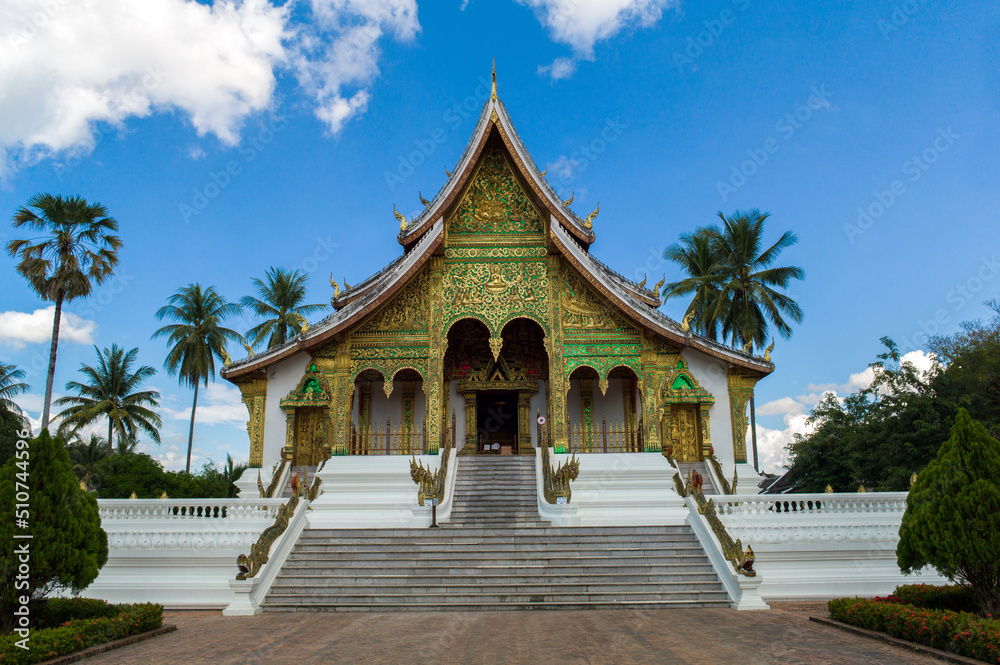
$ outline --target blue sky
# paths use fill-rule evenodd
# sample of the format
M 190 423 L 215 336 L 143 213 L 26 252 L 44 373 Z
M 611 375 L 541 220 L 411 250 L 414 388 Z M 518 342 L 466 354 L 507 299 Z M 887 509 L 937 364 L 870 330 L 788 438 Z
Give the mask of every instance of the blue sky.
M 806 313 L 790 340 L 776 341 L 777 371 L 757 388 L 762 457 L 769 469 L 780 463 L 782 443 L 804 428 L 804 417 L 824 389 L 845 393 L 868 381 L 864 370 L 888 334 L 919 362 L 924 332 L 954 333 L 960 321 L 984 316 L 983 301 L 1000 292 L 1000 102 L 997 52 L 1000 9 L 994 2 L 885 2 L 821 3 L 732 0 L 672 3 L 659 0 L 524 0 L 520 2 L 381 0 L 275 2 L 248 0 L 228 6 L 173 0 L 73 2 L 5 0 L 0 7 L 0 212 L 9 217 L 36 192 L 82 196 L 109 206 L 125 240 L 118 277 L 89 299 L 68 305 L 56 379 L 57 390 L 94 359 L 93 345 L 139 347 L 141 361 L 160 370 L 151 385 L 163 392 L 164 443 L 146 448 L 172 468 L 182 467 L 191 395 L 161 369 L 166 347 L 149 336 L 159 325 L 153 314 L 178 287 L 198 280 L 234 300 L 250 292 L 250 279 L 274 265 L 309 271 L 311 302 L 329 302 L 329 274 L 355 284 L 399 254 L 392 204 L 408 215 L 420 210 L 418 190 L 431 199 L 461 154 L 487 92 L 491 59 L 496 56 L 500 94 L 526 145 L 556 187 L 584 215 L 601 202 L 594 255 L 628 277 L 673 280 L 680 274 L 659 257 L 678 234 L 715 221 L 716 212 L 755 207 L 771 212 L 770 239 L 792 229 L 801 239 L 781 260 L 804 267 L 807 278 L 789 291 Z M 32 391 L 21 402 L 35 418 L 40 410 L 51 320 L 5 254 L 0 259 L 0 360 L 27 369 Z M 199 402 L 195 467 L 206 459 L 246 458 L 245 410 L 231 386 L 220 380 Z M 665 304 L 667 314 L 680 319 L 685 302 Z M 0 225 L 4 243 L 13 231 Z

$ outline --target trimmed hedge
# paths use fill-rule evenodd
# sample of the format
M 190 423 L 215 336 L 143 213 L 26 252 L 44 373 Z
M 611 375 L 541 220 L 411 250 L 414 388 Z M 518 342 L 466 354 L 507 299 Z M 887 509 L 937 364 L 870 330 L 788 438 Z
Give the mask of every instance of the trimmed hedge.
M 982 619 L 971 613 L 921 608 L 904 602 L 897 596 L 869 599 L 837 599 L 829 601 L 828 607 L 831 619 L 869 630 L 886 633 L 891 636 L 978 659 L 990 663 L 1000 663 L 1000 620 Z
M 112 615 L 98 616 L 91 618 L 73 618 L 56 627 L 31 630 L 28 643 L 30 648 L 25 651 L 14 644 L 21 638 L 16 634 L 0 635 L 0 664 L 28 665 L 75 652 L 96 645 L 153 630 L 161 626 L 163 607 L 157 604 L 110 605 L 85 599 L 65 599 L 69 601 L 86 601 L 67 604 L 61 609 L 71 615 L 81 615 L 89 613 L 103 614 L 108 611 L 114 611 Z M 56 603 L 56 608 L 48 608 L 50 620 L 60 608 L 61 603 Z
M 122 612 L 122 606 L 110 604 L 101 599 L 81 598 L 50 598 L 31 607 L 31 619 L 32 627 L 36 630 L 55 627 L 59 626 L 69 621 L 114 616 Z
M 976 599 L 969 588 L 957 585 L 938 586 L 926 584 L 915 584 L 911 585 L 898 586 L 892 595 L 905 603 L 914 605 L 921 608 L 976 613 L 977 609 Z

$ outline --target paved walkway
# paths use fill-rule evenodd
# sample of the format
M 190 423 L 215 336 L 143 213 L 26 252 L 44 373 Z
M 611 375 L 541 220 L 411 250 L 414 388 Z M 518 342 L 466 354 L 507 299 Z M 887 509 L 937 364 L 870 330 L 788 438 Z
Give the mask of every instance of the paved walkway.
M 224 617 L 218 612 L 167 612 L 165 622 L 178 624 L 177 631 L 85 660 L 87 665 L 211 664 L 228 665 L 367 663 L 382 665 L 434 664 L 493 665 L 546 663 L 703 664 L 773 665 L 778 664 L 933 664 L 942 662 L 879 642 L 809 622 L 808 615 L 826 616 L 823 603 L 788 603 L 766 612 L 738 612 L 726 609 L 440 613 L 324 613 L 264 614 L 253 617 Z

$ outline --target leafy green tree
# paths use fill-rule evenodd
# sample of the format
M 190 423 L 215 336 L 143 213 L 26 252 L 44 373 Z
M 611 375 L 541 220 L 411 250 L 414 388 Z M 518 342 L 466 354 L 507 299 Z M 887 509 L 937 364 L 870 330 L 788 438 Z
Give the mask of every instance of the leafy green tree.
M 92 433 L 87 441 L 79 439 L 69 445 L 68 450 L 73 469 L 79 479 L 88 486 L 94 485 L 93 476 L 97 463 L 107 456 L 105 440 L 98 435 Z
M 144 452 L 126 455 L 114 455 L 108 456 L 96 463 L 93 473 L 94 482 L 97 488 L 97 496 L 101 498 L 116 499 L 129 498 L 133 492 L 140 498 L 158 498 L 165 491 L 170 495 L 171 482 L 161 464 Z
M 20 414 L 12 412 L 0 406 L 0 468 L 15 454 L 18 441 L 30 439 L 32 435 L 30 425 Z
M 48 426 L 56 361 L 60 322 L 63 303 L 90 295 L 93 287 L 101 284 L 113 274 L 122 243 L 117 234 L 119 223 L 108 215 L 108 209 L 99 203 L 90 204 L 81 197 L 64 197 L 48 194 L 37 194 L 28 201 L 28 207 L 20 207 L 14 216 L 12 224 L 15 229 L 28 229 L 42 233 L 38 237 L 12 240 L 5 246 L 9 255 L 18 259 L 17 270 L 28 282 L 37 295 L 55 305 L 49 361 L 41 423 L 42 430 Z
M 935 458 L 919 475 L 908 496 L 907 509 L 902 520 L 897 550 L 898 564 L 903 572 L 914 572 L 930 564 L 950 580 L 968 586 L 976 598 L 983 614 L 996 614 L 1000 609 L 1000 521 L 1000 442 L 990 436 L 980 423 L 973 421 L 965 409 L 959 409 L 949 440 L 942 445 Z
M 680 241 L 669 246 L 664 253 L 664 258 L 675 263 L 689 276 L 679 281 L 670 283 L 663 287 L 664 299 L 691 295 L 692 299 L 685 313 L 685 317 L 694 330 L 714 341 L 718 335 L 718 321 L 709 314 L 720 294 L 716 271 L 719 263 L 713 238 L 718 237 L 721 233 L 716 225 L 698 229 L 693 233 L 680 235 Z
M 255 277 L 251 280 L 259 297 L 245 296 L 241 299 L 242 306 L 252 311 L 259 317 L 266 317 L 264 321 L 247 332 L 247 337 L 251 340 L 250 345 L 256 349 L 266 338 L 266 349 L 282 344 L 300 332 L 305 317 L 309 314 L 327 309 L 325 304 L 303 304 L 305 300 L 308 275 L 297 270 L 290 271 L 272 267 L 265 274 L 265 282 Z
M 0 615 L 4 630 L 10 631 L 19 596 L 26 595 L 36 600 L 43 598 L 56 589 L 63 588 L 79 591 L 87 587 L 97 576 L 108 557 L 107 536 L 102 528 L 96 498 L 81 489 L 72 468 L 67 451 L 60 440 L 49 436 L 45 429 L 39 437 L 32 439 L 25 450 L 28 454 L 25 459 L 12 458 L 0 471 L 0 507 L 9 518 L 0 521 L 0 575 L 8 582 L 0 587 Z M 21 513 L 16 511 L 17 481 L 30 486 L 30 508 L 25 510 L 26 525 L 19 526 L 13 518 L 21 519 Z M 17 548 L 28 541 L 14 538 L 15 534 L 31 534 L 27 572 L 20 568 Z
M 61 398 L 55 402 L 56 406 L 66 407 L 59 415 L 61 420 L 60 434 L 68 428 L 84 427 L 102 418 L 108 418 L 108 435 L 106 440 L 109 454 L 113 453 L 113 444 L 116 433 L 120 441 L 136 441 L 139 430 L 145 433 L 159 444 L 160 438 L 158 429 L 162 424 L 159 415 L 151 409 L 159 408 L 160 392 L 149 390 L 140 390 L 141 385 L 157 373 L 154 368 L 143 365 L 132 371 L 138 354 L 138 347 L 126 352 L 114 343 L 111 348 L 102 350 L 94 346 L 98 359 L 96 366 L 82 364 L 79 371 L 87 378 L 86 382 L 71 381 L 66 384 L 66 389 L 78 393 Z
M 241 309 L 238 304 L 228 302 L 210 286 L 203 289 L 200 284 L 194 283 L 182 288 L 168 298 L 168 304 L 157 311 L 156 315 L 159 320 L 167 319 L 177 322 L 162 327 L 153 334 L 153 338 L 166 336 L 169 349 L 164 365 L 171 375 L 178 374 L 180 385 L 194 387 L 194 396 L 190 424 L 186 469 L 189 473 L 199 384 L 207 385 L 210 378 L 215 379 L 215 358 L 223 362 L 228 356 L 225 349 L 227 340 L 242 340 L 242 335 L 221 325 L 226 318 L 240 313 Z
M 9 365 L 0 363 L 0 407 L 8 411 L 18 414 L 22 413 L 20 407 L 12 400 L 16 395 L 24 394 L 30 386 L 22 381 L 25 376 L 24 371 L 17 368 L 13 365 Z

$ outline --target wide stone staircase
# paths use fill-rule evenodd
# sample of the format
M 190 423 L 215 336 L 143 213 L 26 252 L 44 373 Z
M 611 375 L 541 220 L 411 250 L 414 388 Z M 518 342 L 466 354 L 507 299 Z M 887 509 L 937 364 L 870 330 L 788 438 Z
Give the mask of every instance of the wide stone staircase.
M 386 611 L 640 608 L 728 606 L 727 595 L 690 527 L 644 526 L 622 527 L 551 527 L 537 514 L 534 457 L 498 456 L 460 457 L 451 520 L 437 529 L 306 529 L 285 563 L 263 605 L 266 611 Z

